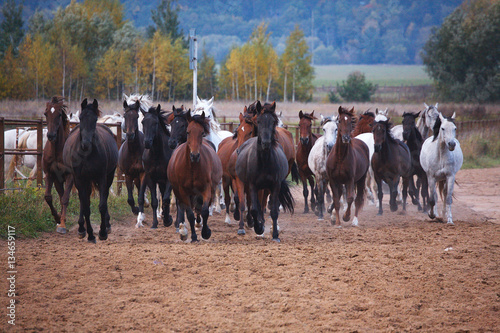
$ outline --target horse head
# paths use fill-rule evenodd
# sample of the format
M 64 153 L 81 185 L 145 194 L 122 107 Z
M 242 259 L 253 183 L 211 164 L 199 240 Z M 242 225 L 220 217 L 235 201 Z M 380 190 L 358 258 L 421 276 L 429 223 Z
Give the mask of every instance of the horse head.
M 190 158 L 191 162 L 196 163 L 200 162 L 201 153 L 200 155 L 201 148 L 203 144 L 203 137 L 207 135 L 210 131 L 209 122 L 211 121 L 205 117 L 205 113 L 203 112 L 199 115 L 193 115 L 195 116 L 188 115 L 188 121 L 189 123 L 187 129 L 187 140 L 186 142 L 190 152 Z
M 426 108 L 422 116 L 423 119 L 425 123 L 425 126 L 430 129 L 433 129 L 436 121 L 439 117 L 440 113 L 438 110 L 438 104 L 437 102 L 434 106 L 430 106 L 425 103 L 424 104 L 425 108 Z
M 190 113 L 190 110 L 185 110 L 183 105 L 179 108 L 175 108 L 175 106 L 172 107 L 173 112 L 170 116 L 171 120 L 169 122 L 171 129 L 171 135 L 169 141 L 169 148 L 174 149 L 179 145 L 187 141 L 188 114 Z
M 46 108 L 44 114 L 47 120 L 47 139 L 52 142 L 56 140 L 58 131 L 61 126 L 66 133 L 69 131 L 69 125 L 68 118 L 65 112 L 67 107 L 63 103 L 64 98 L 59 96 L 54 96 L 51 101 L 46 103 Z
M 338 124 L 338 118 L 337 116 L 327 117 L 323 117 L 323 115 L 321 115 L 321 122 L 323 130 L 324 136 L 324 144 L 327 152 L 330 152 L 335 144 L 336 140 L 337 140 Z
M 375 122 L 373 127 L 374 147 L 374 151 L 377 152 L 381 152 L 383 143 L 387 141 L 390 131 L 391 122 L 390 124 L 390 118 L 386 119 L 388 120 L 383 121 L 383 120 Z
M 352 136 L 356 136 L 363 133 L 367 133 L 372 132 L 373 123 L 375 118 L 375 114 L 368 110 L 363 113 L 363 114 L 359 116 L 359 120 L 353 132 Z
M 404 112 L 403 115 L 402 126 L 403 124 L 403 139 L 408 141 L 413 131 L 417 131 L 416 124 L 416 118 L 418 118 L 420 114 L 420 110 L 418 113 L 408 113 Z
M 197 101 L 196 106 L 192 112 L 191 111 L 191 116 L 200 115 L 203 113 L 205 114 L 205 118 L 212 119 L 214 118 L 213 109 L 213 104 L 214 98 L 213 96 L 210 100 L 200 99 L 197 95 Z
M 450 118 L 444 117 L 440 112 L 437 121 L 436 119 L 435 125 L 433 129 L 434 135 L 433 141 L 439 138 L 439 141 L 445 144 L 447 148 L 451 151 L 455 150 L 456 144 L 456 126 L 454 122 L 455 118 L 455 112 Z
M 384 121 L 388 119 L 388 108 L 387 108 L 384 110 L 379 110 L 377 107 L 376 109 L 374 121 Z
M 160 126 L 166 126 L 161 118 L 161 106 L 160 104 L 156 107 L 150 107 L 147 113 L 142 111 L 144 118 L 142 121 L 144 133 L 144 143 L 145 149 L 152 149 L 154 139 L 158 135 Z
M 84 151 L 88 151 L 92 146 L 94 135 L 96 130 L 97 120 L 100 115 L 100 111 L 98 107 L 98 103 L 96 99 L 94 99 L 92 104 L 88 103 L 86 97 L 81 104 L 81 116 L 80 129 L 81 149 Z
M 137 100 L 130 106 L 125 99 L 123 103 L 124 113 L 124 130 L 126 134 L 127 141 L 132 142 L 135 140 L 136 135 L 138 131 L 138 123 L 140 106 L 140 102 Z
M 353 125 L 356 121 L 356 117 L 354 114 L 354 107 L 350 110 L 346 109 L 339 105 L 338 113 L 339 111 L 338 120 L 338 130 L 339 130 L 338 134 L 342 138 L 342 143 L 346 144 L 350 143 L 352 130 L 354 126 Z
M 244 112 L 239 115 L 240 124 L 237 129 L 236 133 L 237 143 L 237 147 L 239 147 L 246 141 L 250 138 L 257 135 L 257 125 L 256 123 L 257 115 L 254 115 L 247 113 L 247 109 L 245 106 Z
M 308 145 L 311 139 L 312 135 L 312 124 L 315 119 L 317 119 L 314 115 L 314 110 L 311 114 L 305 113 L 301 111 L 303 110 L 299 111 L 299 120 L 300 118 L 299 125 L 300 137 L 300 141 L 302 145 Z
M 276 143 L 275 130 L 278 123 L 278 118 L 275 111 L 276 107 L 276 102 L 271 103 L 266 103 L 263 107 L 260 113 L 257 117 L 258 135 L 258 145 L 265 151 L 269 151 L 272 146 Z

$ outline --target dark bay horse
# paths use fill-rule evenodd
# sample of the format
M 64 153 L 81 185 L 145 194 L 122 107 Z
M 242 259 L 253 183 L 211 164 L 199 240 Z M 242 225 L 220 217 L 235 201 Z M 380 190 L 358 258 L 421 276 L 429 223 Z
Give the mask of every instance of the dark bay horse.
M 418 205 L 418 210 L 422 210 L 426 214 L 428 209 L 428 204 L 427 204 L 429 196 L 428 191 L 428 186 L 427 175 L 420 163 L 420 154 L 424 140 L 416 125 L 416 119 L 420 114 L 420 112 L 416 113 L 408 113 L 404 112 L 402 121 L 403 129 L 403 137 L 410 151 L 412 162 L 412 175 L 410 179 L 409 188 L 414 190 L 414 204 Z M 413 176 L 417 175 L 417 186 L 414 185 Z M 419 197 L 419 189 L 422 197 L 422 205 L 420 204 Z
M 317 119 L 314 115 L 314 111 L 310 113 L 305 113 L 301 110 L 299 113 L 299 122 L 300 140 L 297 147 L 296 156 L 296 161 L 298 168 L 299 176 L 303 186 L 304 206 L 304 213 L 309 213 L 308 198 L 309 193 L 307 185 L 308 181 L 311 188 L 311 195 L 310 199 L 311 203 L 311 208 L 314 212 L 316 206 L 315 191 L 315 182 L 314 175 L 310 168 L 309 169 L 308 160 L 309 154 L 316 140 L 321 136 L 312 132 L 312 125 L 314 120 Z
M 244 184 L 248 186 L 251 199 L 251 207 L 250 211 L 254 221 L 254 231 L 259 235 L 263 234 L 265 229 L 264 225 L 263 210 L 267 198 L 264 197 L 262 203 L 259 199 L 259 190 L 266 190 L 270 192 L 270 215 L 273 221 L 273 240 L 279 242 L 279 234 L 277 221 L 279 214 L 279 208 L 280 202 L 284 209 L 293 212 L 294 201 L 286 180 L 289 170 L 288 160 L 277 140 L 276 129 L 278 118 L 275 112 L 275 102 L 274 107 L 268 108 L 264 107 L 258 115 L 256 120 L 258 129 L 257 137 L 250 138 L 239 147 L 239 153 L 237 159 L 235 168 L 237 176 Z
M 179 146 L 173 153 L 167 171 L 168 178 L 171 182 L 172 188 L 180 206 L 186 211 L 188 220 L 190 224 L 192 242 L 197 242 L 197 237 L 195 227 L 195 219 L 194 212 L 201 214 L 203 222 L 202 231 L 202 239 L 209 239 L 211 235 L 211 231 L 208 225 L 209 207 L 215 195 L 215 190 L 221 179 L 222 175 L 222 167 L 221 162 L 214 149 L 204 142 L 203 137 L 208 134 L 210 130 L 209 125 L 210 120 L 206 118 L 203 111 L 202 114 L 193 116 L 188 113 L 187 141 Z M 182 223 L 180 228 L 181 240 L 187 239 L 187 230 Z
M 43 150 L 42 167 L 45 174 L 45 182 L 46 186 L 45 195 L 45 199 L 57 224 L 57 232 L 65 234 L 67 230 L 65 225 L 67 208 L 69 201 L 70 192 L 73 186 L 73 180 L 70 168 L 63 164 L 63 148 L 69 134 L 70 125 L 66 112 L 66 106 L 63 102 L 64 98 L 55 96 L 50 101 L 46 103 L 46 108 L 44 114 L 47 120 L 47 137 L 48 141 Z M 61 211 L 60 216 L 53 205 L 51 191 L 53 184 L 58 194 L 61 206 Z
M 144 151 L 144 135 L 139 129 L 138 124 L 140 104 L 138 100 L 133 105 L 128 105 L 125 100 L 123 104 L 124 112 L 124 127 L 126 138 L 119 150 L 118 165 L 120 169 L 125 175 L 125 181 L 127 189 L 128 197 L 127 201 L 131 208 L 132 212 L 137 216 L 139 212 L 139 208 L 135 204 L 133 193 L 134 183 L 139 194 L 141 185 L 141 181 L 144 174 L 144 169 L 142 160 L 142 156 Z
M 73 129 L 68 137 L 64 146 L 63 155 L 64 164 L 71 170 L 80 201 L 80 211 L 78 235 L 82 239 L 87 231 L 88 241 L 95 243 L 95 239 L 90 220 L 90 197 L 93 185 L 98 189 L 100 198 L 99 207 L 101 222 L 99 236 L 99 240 L 106 240 L 111 228 L 107 202 L 109 194 L 109 189 L 112 184 L 118 159 L 118 148 L 112 132 L 104 124 L 96 124 L 100 113 L 97 100 L 88 105 L 86 98 L 81 104 L 80 124 Z M 87 229 L 85 229 L 85 221 Z
M 144 175 L 140 190 L 138 199 L 139 207 L 139 214 L 137 220 L 136 227 L 142 227 L 144 219 L 144 199 L 146 187 L 149 188 L 151 195 L 151 206 L 153 210 L 153 222 L 151 228 L 155 229 L 158 225 L 158 219 L 157 215 L 158 201 L 156 188 L 157 184 L 160 190 L 162 203 L 162 217 L 164 226 L 169 227 L 172 223 L 172 218 L 170 215 L 170 204 L 171 186 L 167 174 L 167 168 L 172 154 L 172 150 L 169 145 L 170 132 L 166 124 L 167 114 L 161 110 L 159 103 L 156 108 L 152 107 L 147 112 L 143 112 L 144 118 L 142 121 L 144 134 L 144 150 L 142 158 L 144 169 Z
M 351 136 L 354 137 L 358 136 L 360 134 L 367 133 L 371 133 L 373 128 L 373 123 L 375 118 L 375 114 L 373 112 L 369 111 L 365 111 L 363 114 L 358 117 L 358 120 L 352 133 Z
M 399 140 L 393 138 L 390 130 L 391 126 L 389 119 L 382 121 L 378 121 L 374 123 L 373 131 L 374 141 L 374 153 L 372 157 L 371 164 L 374 173 L 374 177 L 378 188 L 379 210 L 377 215 L 383 215 L 382 200 L 383 196 L 382 185 L 382 180 L 388 184 L 390 191 L 390 208 L 392 212 L 396 211 L 398 207 L 396 199 L 398 192 L 398 185 L 401 177 L 403 180 L 403 210 L 406 210 L 406 200 L 410 178 L 412 170 L 412 161 L 409 149 L 406 144 Z
M 365 179 L 369 166 L 369 152 L 368 148 L 364 142 L 358 139 L 351 137 L 353 127 L 354 109 L 348 110 L 340 106 L 338 112 L 338 129 L 336 142 L 327 159 L 326 166 L 329 180 L 333 195 L 333 201 L 336 217 L 335 224 L 340 227 L 340 198 L 343 193 L 344 185 L 346 190 L 346 196 L 348 207 L 342 219 L 346 222 L 350 220 L 351 208 L 353 201 L 355 202 L 355 213 L 352 223 L 353 227 L 358 225 L 358 214 L 362 207 L 364 200 Z M 356 198 L 354 199 L 355 187 L 356 189 Z

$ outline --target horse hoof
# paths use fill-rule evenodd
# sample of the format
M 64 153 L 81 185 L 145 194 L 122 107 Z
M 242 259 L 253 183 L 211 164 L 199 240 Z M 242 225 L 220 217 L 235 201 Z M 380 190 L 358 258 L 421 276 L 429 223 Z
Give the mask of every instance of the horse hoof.
M 96 238 L 95 237 L 91 239 L 89 237 L 88 242 L 91 243 L 96 244 Z
M 111 232 L 111 227 L 107 227 L 106 230 L 107 234 L 110 234 Z
M 281 243 L 280 238 L 273 238 L 273 241 L 277 242 L 275 243 L 280 243 L 280 241 Z
M 138 207 L 133 207 L 132 210 L 133 214 L 137 216 L 139 212 L 139 211 Z
M 391 204 L 390 208 L 391 212 L 394 212 L 398 210 L 398 206 L 396 205 L 397 206 L 392 206 Z
M 451 221 L 449 221 L 448 220 L 447 225 L 452 226 L 456 225 Z
M 191 243 L 199 243 L 199 240 L 197 239 L 193 239 L 192 238 Z
M 383 213 L 379 211 L 377 214 L 377 216 L 382 216 L 383 214 Z
M 170 227 L 172 225 L 173 221 L 173 220 L 172 216 L 169 215 L 168 219 L 165 221 L 164 219 L 164 226 L 166 227 Z
M 302 213 L 306 214 L 309 213 L 309 209 L 306 207 L 305 209 L 304 207 L 304 212 Z
M 223 203 L 222 204 L 221 202 L 220 207 L 223 211 L 226 207 L 227 206 Z
M 62 227 L 60 227 L 58 226 L 56 230 L 57 232 L 61 234 L 65 234 L 67 233 L 67 229 Z M 85 236 L 85 233 L 84 234 Z
M 246 233 L 247 232 L 243 229 L 238 229 L 237 234 L 240 235 L 245 235 Z
M 154 223 L 151 227 L 151 229 L 157 229 L 158 228 L 156 224 L 155 226 Z
M 255 227 L 254 230 L 257 235 L 263 235 L 265 230 L 265 228 L 263 227 L 257 228 L 259 227 Z
M 343 217 L 343 221 L 346 222 L 348 222 L 350 219 L 350 215 L 344 215 Z
M 324 218 L 322 217 L 318 217 L 318 219 L 316 220 L 320 221 L 324 221 Z
M 435 219 L 436 216 L 431 212 L 427 215 L 432 219 Z
M 188 237 L 186 236 L 188 235 L 184 235 L 182 234 L 181 233 L 180 238 L 182 241 L 186 241 Z
M 101 233 L 101 230 L 99 233 L 99 238 L 101 241 L 106 240 L 107 240 L 108 236 L 107 233 Z M 95 243 L 95 240 L 94 241 Z
M 85 231 L 81 232 L 79 230 L 78 235 L 79 239 L 83 239 L 85 237 L 86 233 Z
M 211 235 L 211 230 L 208 228 L 207 227 L 205 232 L 205 228 L 203 231 L 202 229 L 202 239 L 206 240 L 210 239 Z

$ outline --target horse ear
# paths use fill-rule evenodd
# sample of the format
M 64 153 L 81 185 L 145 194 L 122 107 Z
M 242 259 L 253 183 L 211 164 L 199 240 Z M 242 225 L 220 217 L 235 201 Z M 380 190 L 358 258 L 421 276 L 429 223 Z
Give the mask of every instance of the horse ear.
M 123 107 L 124 109 L 128 107 L 128 105 L 126 101 L 127 100 L 124 100 L 123 105 Z
M 377 107 L 375 113 L 377 116 L 379 113 L 379 111 Z
M 205 119 L 205 111 L 202 111 L 201 116 L 200 117 L 203 122 Z
M 282 111 L 279 112 L 279 117 L 282 117 Z
M 419 116 L 421 112 L 420 110 L 415 116 L 415 118 L 419 117 Z
M 161 110 L 161 106 L 159 103 L 155 111 L 158 113 L 156 114 L 160 114 Z
M 214 96 L 212 96 L 212 97 L 208 102 L 209 104 L 213 104 L 214 98 Z
M 436 103 L 435 106 L 436 109 L 438 109 L 438 103 Z
M 301 109 L 299 112 L 299 119 L 302 119 L 303 117 L 303 113 Z
M 81 106 L 82 110 L 83 109 L 88 105 L 87 98 L 86 98 L 82 101 Z
M 201 103 L 201 101 L 199 97 L 197 95 L 197 104 Z
M 455 111 L 451 117 L 451 119 L 455 120 L 454 119 L 456 118 L 456 114 Z
M 320 115 L 320 119 L 322 123 L 324 119 L 324 116 L 321 114 Z
M 315 110 L 314 109 L 310 115 L 313 120 L 316 119 L 318 118 L 314 116 L 314 114 Z
M 408 114 L 406 112 L 403 112 L 403 117 L 404 117 Z
M 256 113 L 259 114 L 260 114 L 260 113 L 262 110 L 262 106 L 260 102 L 261 101 L 257 101 L 257 103 L 255 107 L 256 107 Z
M 273 111 L 274 113 L 276 108 L 276 103 L 274 100 L 272 104 L 271 103 L 271 108 Z
M 239 117 L 240 123 L 243 123 L 244 119 L 243 115 L 240 111 Z M 245 107 L 245 113 L 246 111 L 246 105 Z
M 339 106 L 338 111 L 339 114 L 341 114 L 342 110 L 342 108 L 343 107 Z
M 246 105 L 245 104 L 243 112 L 246 114 L 247 112 L 248 114 L 248 109 Z
M 350 111 L 350 113 L 354 114 L 354 107 L 352 107 Z
M 98 101 L 95 99 L 94 98 L 93 105 L 97 110 L 98 106 Z
M 429 107 L 424 101 L 424 105 L 426 109 L 429 109 Z
M 442 112 L 437 113 L 439 114 L 439 118 L 441 121 L 442 123 L 445 119 L 444 116 L 440 113 Z

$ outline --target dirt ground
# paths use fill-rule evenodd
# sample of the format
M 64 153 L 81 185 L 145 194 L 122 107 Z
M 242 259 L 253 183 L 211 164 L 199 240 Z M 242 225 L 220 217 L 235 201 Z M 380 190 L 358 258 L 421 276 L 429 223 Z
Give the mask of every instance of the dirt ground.
M 76 225 L 66 236 L 48 232 L 37 239 L 17 240 L 16 311 L 15 328 L 7 324 L 8 318 L 4 314 L 0 328 L 21 331 L 95 331 L 182 332 L 219 331 L 230 332 L 403 331 L 500 331 L 500 168 L 482 170 L 462 170 L 458 174 L 453 211 L 455 226 L 434 222 L 411 205 L 406 214 L 390 212 L 386 195 L 384 216 L 376 216 L 376 206 L 366 204 L 357 228 L 346 225 L 339 229 L 331 226 L 329 220 L 318 221 L 313 214 L 303 214 L 302 188 L 293 189 L 297 204 L 295 214 L 280 214 L 281 244 L 273 242 L 268 231 L 260 239 L 250 229 L 245 236 L 237 236 L 237 225 L 225 225 L 223 215 L 216 215 L 209 219 L 213 238 L 194 244 L 181 242 L 173 227 L 154 230 L 148 228 L 134 229 L 134 215 L 125 221 L 112 221 L 113 232 L 107 241 L 97 241 L 96 245 L 78 239 Z M 2 292 L 2 307 L 6 313 L 7 293 Z M 7 290 L 5 267 L 0 275 Z M 3 240 L 1 249 L 7 249 Z

